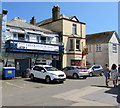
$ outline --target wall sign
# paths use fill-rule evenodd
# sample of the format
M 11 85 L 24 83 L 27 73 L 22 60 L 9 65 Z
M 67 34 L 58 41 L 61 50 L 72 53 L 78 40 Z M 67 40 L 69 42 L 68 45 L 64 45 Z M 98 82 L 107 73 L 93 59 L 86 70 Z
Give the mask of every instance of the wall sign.
M 47 45 L 40 44 L 30 43 L 17 42 L 17 49 L 23 49 L 34 50 L 38 50 L 51 51 L 59 51 L 59 46 Z

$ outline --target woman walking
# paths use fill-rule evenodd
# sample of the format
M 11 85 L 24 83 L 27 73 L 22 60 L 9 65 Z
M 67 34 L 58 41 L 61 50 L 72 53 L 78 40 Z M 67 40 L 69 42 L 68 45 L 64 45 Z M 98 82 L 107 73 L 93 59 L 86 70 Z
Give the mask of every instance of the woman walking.
M 109 85 L 108 84 L 110 77 L 110 72 L 108 64 L 106 64 L 105 67 L 104 73 L 106 86 L 108 87 Z
M 111 70 L 111 79 L 113 82 L 114 87 L 117 87 L 118 74 L 117 69 L 115 68 L 117 68 L 116 64 L 113 64 Z

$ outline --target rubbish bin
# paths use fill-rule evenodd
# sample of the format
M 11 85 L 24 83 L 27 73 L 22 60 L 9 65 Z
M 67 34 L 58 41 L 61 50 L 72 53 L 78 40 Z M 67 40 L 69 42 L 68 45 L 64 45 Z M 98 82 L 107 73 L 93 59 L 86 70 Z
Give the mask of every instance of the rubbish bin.
M 9 78 L 15 77 L 15 67 L 3 67 L 3 78 L 6 78 L 4 79 Z

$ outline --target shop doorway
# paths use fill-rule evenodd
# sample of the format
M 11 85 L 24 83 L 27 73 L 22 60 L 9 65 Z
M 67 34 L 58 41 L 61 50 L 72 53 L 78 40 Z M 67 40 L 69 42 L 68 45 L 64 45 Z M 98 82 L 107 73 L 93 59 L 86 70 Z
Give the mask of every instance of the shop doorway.
M 15 59 L 15 62 L 16 72 L 15 76 L 17 77 L 22 76 L 24 76 L 24 74 L 26 70 L 26 69 L 31 67 L 31 59 Z

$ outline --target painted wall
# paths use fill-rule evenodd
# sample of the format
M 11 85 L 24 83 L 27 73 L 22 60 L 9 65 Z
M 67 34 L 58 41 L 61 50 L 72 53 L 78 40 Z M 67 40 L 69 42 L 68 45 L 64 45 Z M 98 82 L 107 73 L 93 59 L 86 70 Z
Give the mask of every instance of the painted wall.
M 118 45 L 119 43 L 114 33 L 113 35 L 109 42 L 109 64 L 111 68 L 112 64 L 114 64 L 118 65 L 118 58 L 119 60 L 118 55 Z M 117 51 L 115 52 L 113 52 L 112 47 L 113 43 L 117 44 Z

